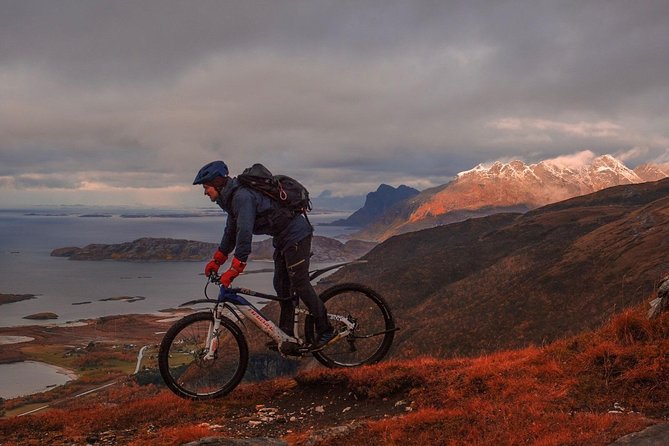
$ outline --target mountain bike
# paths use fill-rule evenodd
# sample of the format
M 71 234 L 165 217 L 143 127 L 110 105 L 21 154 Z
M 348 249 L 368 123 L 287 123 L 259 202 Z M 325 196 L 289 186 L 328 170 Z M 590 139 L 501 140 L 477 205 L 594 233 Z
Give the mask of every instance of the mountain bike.
M 281 301 L 280 297 L 243 288 L 225 288 L 220 282 L 220 277 L 214 274 L 208 278 L 204 293 L 206 298 L 185 302 L 182 307 L 198 304 L 213 304 L 213 308 L 185 316 L 168 329 L 161 343 L 158 356 L 160 374 L 168 387 L 177 395 L 186 399 L 203 400 L 221 397 L 232 391 L 243 379 L 249 361 L 249 346 L 243 330 L 248 320 L 272 340 L 268 345 L 286 357 L 299 358 L 311 356 L 328 368 L 351 367 L 375 363 L 383 359 L 390 349 L 397 328 L 390 308 L 381 295 L 364 285 L 353 283 L 338 284 L 325 289 L 319 296 L 325 304 L 330 322 L 335 330 L 335 338 L 319 350 L 309 347 L 317 338 L 313 316 L 296 301 L 294 328 L 295 337 L 288 335 L 273 322 L 265 317 L 244 295 L 271 301 Z M 350 263 L 336 265 L 309 272 L 312 281 L 326 272 Z M 217 299 L 210 299 L 206 289 L 211 283 L 220 287 Z

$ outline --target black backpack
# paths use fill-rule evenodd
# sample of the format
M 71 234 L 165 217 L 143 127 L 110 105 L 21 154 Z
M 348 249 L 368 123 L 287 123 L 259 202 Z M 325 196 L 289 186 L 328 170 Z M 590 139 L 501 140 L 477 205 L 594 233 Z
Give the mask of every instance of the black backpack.
M 266 167 L 258 163 L 242 171 L 244 172 L 236 177 L 242 185 L 259 191 L 276 201 L 283 207 L 288 209 L 295 215 L 300 213 L 305 214 L 312 209 L 308 190 L 300 183 L 296 180 L 288 176 L 282 175 L 273 175 Z

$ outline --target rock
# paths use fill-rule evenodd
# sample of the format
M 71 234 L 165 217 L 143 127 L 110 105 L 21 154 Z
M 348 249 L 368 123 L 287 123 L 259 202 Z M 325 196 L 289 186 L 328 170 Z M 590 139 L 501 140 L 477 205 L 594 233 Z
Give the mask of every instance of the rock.
M 305 446 L 313 446 L 317 444 L 329 444 L 330 441 L 347 435 L 354 431 L 364 424 L 360 422 L 355 422 L 350 424 L 341 426 L 337 426 L 330 428 L 312 432 L 309 437 L 304 443 Z
M 654 300 L 650 302 L 650 308 L 647 314 L 648 319 L 652 319 L 660 315 L 664 311 L 669 310 L 669 275 L 666 275 L 661 281 L 658 289 L 657 296 Z
M 661 297 L 668 297 L 669 295 L 669 275 L 666 275 L 661 279 L 660 284 L 658 288 L 658 296 Z
M 664 424 L 658 424 L 647 428 L 639 432 L 633 433 L 620 438 L 608 446 L 666 446 L 669 442 L 669 423 Z

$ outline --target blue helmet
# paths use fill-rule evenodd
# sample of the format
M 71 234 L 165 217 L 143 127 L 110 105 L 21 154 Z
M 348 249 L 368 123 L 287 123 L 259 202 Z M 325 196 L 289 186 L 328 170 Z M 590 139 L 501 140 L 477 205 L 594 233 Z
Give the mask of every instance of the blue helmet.
M 228 176 L 229 172 L 227 165 L 222 161 L 214 161 L 207 164 L 200 169 L 195 178 L 193 185 L 209 183 L 213 180 L 218 177 L 224 177 Z

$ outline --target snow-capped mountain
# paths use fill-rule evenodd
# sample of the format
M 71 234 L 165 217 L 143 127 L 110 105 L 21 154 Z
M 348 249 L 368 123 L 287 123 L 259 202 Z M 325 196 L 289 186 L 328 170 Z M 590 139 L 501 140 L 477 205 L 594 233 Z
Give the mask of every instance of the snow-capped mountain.
M 662 179 L 669 176 L 669 164 L 642 164 L 635 168 L 634 171 L 644 182 L 655 181 Z
M 382 240 L 392 235 L 466 219 L 473 216 L 479 216 L 506 211 L 524 211 L 577 196 L 591 193 L 613 186 L 654 181 L 669 176 L 669 165 L 644 164 L 632 170 L 610 154 L 592 158 L 588 163 L 569 163 L 559 158 L 530 165 L 518 160 L 505 163 L 498 161 L 489 166 L 479 165 L 470 170 L 459 173 L 453 182 L 428 190 L 392 209 L 394 214 L 385 216 L 361 232 L 360 237 Z

